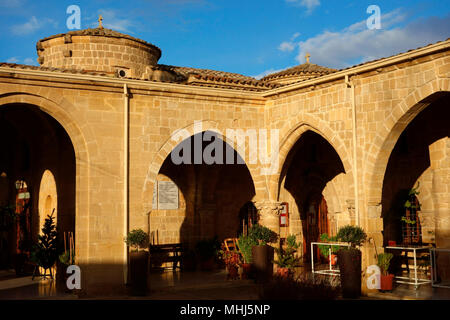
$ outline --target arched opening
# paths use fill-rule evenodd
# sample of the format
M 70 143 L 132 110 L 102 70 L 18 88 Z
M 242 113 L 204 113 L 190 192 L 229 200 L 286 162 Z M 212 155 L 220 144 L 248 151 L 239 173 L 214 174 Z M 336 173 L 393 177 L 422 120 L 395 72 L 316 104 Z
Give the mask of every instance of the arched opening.
M 53 175 L 50 170 L 45 170 L 42 176 L 40 184 L 39 193 L 39 202 L 38 206 L 39 214 L 39 232 L 41 232 L 43 226 L 46 218 L 50 215 L 53 215 L 57 225 L 57 196 L 56 183 Z
M 241 233 L 240 224 L 240 216 L 241 208 L 255 196 L 255 189 L 251 175 L 246 165 L 235 150 L 220 138 L 215 132 L 206 131 L 194 135 L 180 142 L 167 157 L 160 169 L 154 187 L 153 206 L 150 218 L 150 241 L 155 244 L 162 244 L 181 243 L 188 250 L 193 249 L 200 240 L 211 239 L 215 237 L 220 241 L 232 237 L 236 237 Z M 235 160 L 229 164 L 230 156 Z
M 248 232 L 251 227 L 258 222 L 258 215 L 257 210 L 253 202 L 249 201 L 242 206 L 239 212 L 239 229 L 237 230 L 237 234 L 249 235 L 248 234 Z
M 450 147 L 448 118 L 450 118 L 450 110 L 448 106 L 450 93 L 436 93 L 420 102 L 427 106 L 412 120 L 401 134 L 390 155 L 384 176 L 382 194 L 382 214 L 384 225 L 383 236 L 385 246 L 390 241 L 407 244 L 430 244 L 443 247 L 449 247 L 450 226 L 448 214 L 448 189 L 449 183 L 448 179 Z
M 306 131 L 297 141 L 289 152 L 280 174 L 280 186 L 279 201 L 287 202 L 291 211 L 289 215 L 290 224 L 285 230 L 280 230 L 281 235 L 295 234 L 297 239 L 303 242 L 303 257 L 305 262 L 310 262 L 311 252 L 311 242 L 318 241 L 322 233 L 335 234 L 337 230 L 337 214 L 341 212 L 340 199 L 343 195 L 337 195 L 335 189 L 342 185 L 343 181 L 342 177 L 345 173 L 344 167 L 339 156 L 332 146 L 320 135 L 311 131 Z M 320 256 L 315 253 L 315 257 Z
M 59 212 L 57 219 L 58 230 L 61 235 L 66 231 L 75 232 L 75 154 L 73 145 L 65 129 L 52 117 L 36 106 L 22 103 L 13 103 L 0 106 L 0 147 L 2 151 L 0 155 L 0 170 L 6 173 L 7 184 L 2 184 L 2 192 L 4 188 L 8 196 L 2 196 L 2 207 L 13 205 L 16 216 L 14 226 L 7 231 L 7 250 L 2 268 L 7 269 L 15 268 L 16 272 L 28 274 L 33 272 L 34 266 L 29 262 L 31 246 L 37 239 L 41 226 L 41 217 L 48 211 L 54 209 Z M 41 186 L 46 170 L 52 173 L 54 191 L 41 197 Z M 56 204 L 56 188 L 58 192 L 58 201 Z M 22 215 L 25 219 L 17 219 Z M 17 249 L 20 241 L 21 248 Z

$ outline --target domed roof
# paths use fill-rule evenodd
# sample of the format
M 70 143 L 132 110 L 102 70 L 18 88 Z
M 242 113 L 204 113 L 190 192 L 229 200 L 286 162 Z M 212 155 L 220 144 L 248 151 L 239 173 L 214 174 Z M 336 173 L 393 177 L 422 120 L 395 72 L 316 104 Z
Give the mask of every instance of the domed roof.
M 304 80 L 336 72 L 336 69 L 329 68 L 321 66 L 307 62 L 303 64 L 299 65 L 274 73 L 267 75 L 260 80 L 267 81 L 272 81 L 276 82 L 280 80 L 286 79 L 290 79 L 289 83 L 290 82 L 295 82 L 295 80 Z
M 101 27 L 96 27 L 98 28 L 93 28 L 80 30 L 76 30 L 50 36 L 42 39 L 38 41 L 37 46 L 42 42 L 52 39 L 61 37 L 72 36 L 96 36 L 116 38 L 120 38 L 132 40 L 140 43 L 150 47 L 160 53 L 159 54 L 158 59 L 161 57 L 161 49 L 156 46 L 141 39 L 136 38 L 129 35 L 118 32 L 114 30 Z

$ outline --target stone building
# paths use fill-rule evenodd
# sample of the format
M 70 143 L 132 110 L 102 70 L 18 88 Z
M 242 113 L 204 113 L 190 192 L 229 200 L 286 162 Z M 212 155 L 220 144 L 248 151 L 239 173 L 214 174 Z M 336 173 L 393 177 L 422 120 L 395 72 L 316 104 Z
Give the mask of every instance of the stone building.
M 162 52 L 158 47 L 139 39 L 100 27 L 60 34 L 40 40 L 36 45 L 40 67 L 0 63 L 0 201 L 3 206 L 17 200 L 18 190 L 29 195 L 31 221 L 30 234 L 35 239 L 46 215 L 55 209 L 59 231 L 74 231 L 77 264 L 82 268 L 82 287 L 89 292 L 111 288 L 123 289 L 126 277 L 128 251 L 123 239 L 129 230 L 140 228 L 150 233 L 153 243 L 184 243 L 191 246 L 199 239 L 236 237 L 247 226 L 249 212 L 257 212 L 259 221 L 283 236 L 294 233 L 304 245 L 303 253 L 308 256 L 308 244 L 324 231 L 334 235 L 340 226 L 351 224 L 363 226 L 371 240 L 363 249 L 363 265 L 374 264 L 374 245 L 380 252 L 389 239 L 401 241 L 399 221 L 404 209 L 399 205 L 405 192 L 420 183 L 418 199 L 422 205 L 420 215 L 423 241 L 441 247 L 450 247 L 450 142 L 449 137 L 450 39 L 341 70 L 336 70 L 307 63 L 267 76 L 260 80 L 234 73 L 157 64 Z M 198 142 L 204 152 L 212 140 L 226 142 L 221 150 L 236 160 L 234 164 L 197 162 L 189 151 Z M 258 141 L 266 142 L 268 153 L 261 147 L 255 162 L 250 135 L 235 145 L 227 133 L 234 129 L 247 134 L 256 132 Z M 171 157 L 173 149 L 178 151 L 184 145 L 182 156 L 194 161 L 177 165 Z M 288 225 L 280 227 L 278 214 L 284 203 L 288 203 Z M 9 235 L 8 253 L 14 252 L 17 235 Z M 18 181 L 26 182 L 26 190 L 15 188 Z M 174 139 L 174 133 L 185 139 Z

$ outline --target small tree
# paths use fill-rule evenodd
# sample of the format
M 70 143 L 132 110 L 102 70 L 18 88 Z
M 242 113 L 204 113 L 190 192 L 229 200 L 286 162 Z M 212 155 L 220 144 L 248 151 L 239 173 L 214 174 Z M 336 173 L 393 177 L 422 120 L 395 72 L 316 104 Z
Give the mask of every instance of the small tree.
M 278 235 L 267 227 L 259 225 L 260 224 L 254 224 L 249 230 L 248 235 L 254 239 L 260 244 L 258 245 L 265 245 L 268 243 L 272 243 L 277 241 Z
M 53 215 L 54 209 L 52 214 L 47 216 L 44 225 L 42 229 L 42 234 L 38 236 L 38 243 L 34 247 L 32 252 L 31 259 L 42 268 L 47 269 L 51 268 L 57 260 L 59 255 L 59 248 L 57 239 L 58 235 L 55 224 Z
M 278 259 L 273 261 L 281 268 L 285 268 L 292 269 L 299 265 L 300 260 L 295 254 L 301 245 L 301 241 L 297 243 L 295 235 L 290 235 L 286 238 L 286 242 L 287 246 L 285 250 L 276 248 L 274 249 L 277 253 Z
M 355 248 L 356 246 L 360 246 L 366 239 L 367 238 L 367 234 L 365 232 L 361 227 L 357 226 L 347 225 L 348 226 L 341 227 L 338 231 L 336 237 L 339 241 L 351 243 L 351 247 Z
M 145 247 L 148 244 L 149 238 L 148 234 L 141 229 L 135 229 L 131 231 L 130 231 L 127 236 L 124 240 L 128 246 L 130 246 L 135 249 L 132 251 L 139 251 L 139 248 Z

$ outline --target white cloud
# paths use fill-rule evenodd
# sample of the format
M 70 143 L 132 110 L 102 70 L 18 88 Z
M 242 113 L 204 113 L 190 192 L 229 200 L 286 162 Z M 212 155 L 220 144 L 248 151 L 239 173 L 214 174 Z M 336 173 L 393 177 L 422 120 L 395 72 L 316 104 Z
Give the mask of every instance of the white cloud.
M 24 59 L 24 64 L 29 65 L 36 65 L 36 60 L 32 58 L 29 57 Z
M 280 51 L 287 52 L 291 52 L 297 47 L 298 43 L 296 43 L 293 41 L 301 35 L 299 34 L 301 33 L 297 32 L 291 37 L 290 41 L 285 41 L 280 44 L 278 48 Z
M 295 4 L 306 8 L 307 9 L 307 13 L 311 13 L 316 7 L 320 5 L 320 1 L 318 0 L 285 0 L 290 3 L 295 3 Z
M 45 18 L 39 18 L 39 19 L 34 16 L 32 16 L 28 21 L 22 24 L 13 25 L 11 28 L 12 33 L 16 35 L 23 35 L 30 34 L 42 28 L 47 25 L 51 24 L 56 28 L 57 24 L 53 19 Z
M 355 64 L 393 55 L 438 41 L 447 39 L 450 32 L 450 16 L 441 18 L 437 17 L 431 17 L 415 21 L 405 26 L 395 26 L 399 22 L 404 21 L 406 17 L 398 9 L 381 16 L 381 29 L 368 30 L 365 20 L 354 24 L 337 32 L 325 31 L 315 36 L 304 41 L 299 42 L 299 51 L 296 58 L 299 63 L 304 63 L 307 51 L 311 54 L 310 62 L 328 67 L 339 68 L 344 68 Z
M 292 52 L 295 48 L 296 46 L 297 45 L 292 42 L 283 42 L 279 45 L 278 49 L 284 52 Z
M 122 19 L 118 17 L 117 18 L 117 13 L 115 10 L 107 9 L 100 9 L 99 12 L 103 19 L 102 24 L 105 28 L 112 29 L 118 31 L 130 33 L 132 33 L 130 29 L 134 26 L 134 22 L 132 20 L 126 19 Z M 96 21 L 91 24 L 94 28 L 98 27 L 98 18 L 96 18 Z
M 18 63 L 19 61 L 20 60 L 16 57 L 12 57 L 10 58 L 5 62 L 10 63 Z

